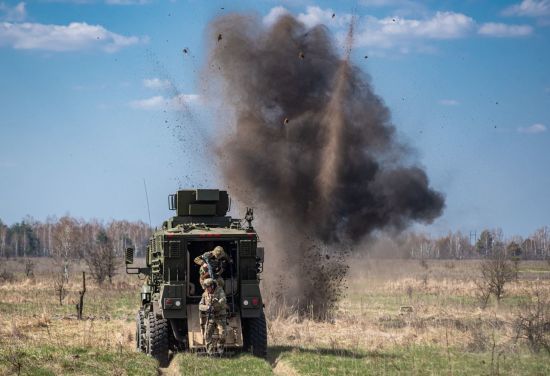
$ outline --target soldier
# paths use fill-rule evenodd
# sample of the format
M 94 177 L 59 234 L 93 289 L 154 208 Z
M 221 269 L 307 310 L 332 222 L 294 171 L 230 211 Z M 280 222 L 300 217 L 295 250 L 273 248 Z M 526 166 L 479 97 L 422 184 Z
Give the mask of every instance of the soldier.
M 225 341 L 227 320 L 226 297 L 222 288 L 218 287 L 216 282 L 211 277 L 204 280 L 205 290 L 199 305 L 199 309 L 201 316 L 201 324 L 203 330 L 207 353 L 212 356 L 215 348 L 219 354 L 223 354 Z M 218 329 L 218 340 L 214 344 L 213 335 L 216 329 Z
M 205 289 L 204 282 L 207 278 L 211 278 L 215 280 L 219 287 L 224 287 L 224 282 L 221 276 L 222 272 L 223 274 L 225 263 L 229 260 L 222 246 L 216 246 L 212 251 L 206 252 L 203 255 L 195 257 L 194 262 L 198 265 L 200 265 L 200 271 L 199 269 L 200 277 L 200 283 L 203 289 Z M 208 263 L 210 263 L 214 275 L 210 275 L 209 270 Z

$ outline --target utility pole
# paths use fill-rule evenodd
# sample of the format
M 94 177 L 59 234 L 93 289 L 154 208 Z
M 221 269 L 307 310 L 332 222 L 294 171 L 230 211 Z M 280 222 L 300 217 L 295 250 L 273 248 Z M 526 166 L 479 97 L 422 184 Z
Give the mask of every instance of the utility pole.
M 471 245 L 475 245 L 477 242 L 477 232 L 475 229 L 474 231 L 470 231 L 470 243 Z M 473 243 L 472 241 L 473 238 Z

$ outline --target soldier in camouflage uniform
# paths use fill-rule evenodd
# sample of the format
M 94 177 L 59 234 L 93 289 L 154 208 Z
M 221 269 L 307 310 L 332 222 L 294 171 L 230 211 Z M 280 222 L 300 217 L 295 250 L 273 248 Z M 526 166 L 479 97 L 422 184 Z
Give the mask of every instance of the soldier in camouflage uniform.
M 222 288 L 217 286 L 217 282 L 210 278 L 204 280 L 205 291 L 202 296 L 199 306 L 200 313 L 207 353 L 213 355 L 215 348 L 219 354 L 223 353 L 225 341 L 227 321 L 226 297 Z M 213 335 L 216 328 L 218 331 L 218 340 L 214 342 Z
M 203 289 L 205 289 L 204 282 L 207 278 L 211 278 L 215 280 L 218 286 L 223 288 L 224 282 L 221 276 L 224 270 L 224 265 L 229 260 L 222 246 L 216 246 L 212 251 L 206 252 L 202 256 L 197 256 L 194 260 L 195 263 L 201 267 L 199 271 L 200 275 L 199 281 Z M 213 276 L 209 275 L 208 266 L 207 262 L 204 260 L 209 260 L 212 266 L 213 271 L 215 275 Z

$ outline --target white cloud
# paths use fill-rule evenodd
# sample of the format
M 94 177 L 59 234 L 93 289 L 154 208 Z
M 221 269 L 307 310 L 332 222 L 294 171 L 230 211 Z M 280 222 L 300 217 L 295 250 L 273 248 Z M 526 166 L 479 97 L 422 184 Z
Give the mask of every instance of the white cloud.
M 165 97 L 161 96 L 153 96 L 155 97 L 147 98 L 148 99 L 135 100 L 129 103 L 130 107 L 137 109 L 148 110 L 155 110 L 162 109 L 166 103 Z
M 317 6 L 306 6 L 306 12 L 299 13 L 296 17 L 299 21 L 303 23 L 307 28 L 311 28 L 317 25 L 322 24 L 335 27 L 347 27 L 352 16 L 349 14 L 336 14 L 331 8 L 323 9 Z M 271 26 L 280 17 L 292 13 L 284 7 L 278 6 L 271 9 L 267 15 L 263 19 L 264 25 Z
M 509 16 L 518 16 L 533 17 L 537 18 L 550 16 L 550 0 L 523 0 L 521 3 L 513 5 L 507 8 L 503 12 L 503 14 Z
M 441 105 L 448 106 L 457 106 L 461 103 L 460 102 L 454 99 L 441 99 L 437 102 Z
M 134 36 L 124 36 L 110 31 L 99 25 L 90 25 L 86 23 L 74 22 L 67 25 L 58 25 L 34 23 L 14 23 L 4 22 L 0 24 L 0 46 L 5 45 L 13 47 L 15 49 L 33 49 L 51 51 L 71 51 L 93 49 L 99 49 L 109 52 L 114 52 L 122 48 L 140 43 L 147 42 L 148 38 L 141 38 Z
M 135 109 L 146 110 L 160 110 L 164 109 L 175 110 L 180 110 L 191 104 L 200 103 L 201 99 L 200 95 L 196 94 L 180 94 L 170 98 L 166 98 L 162 96 L 155 96 L 150 98 L 132 101 L 129 104 L 129 106 Z
M 316 25 L 321 24 L 330 25 L 331 22 L 336 21 L 335 25 L 342 26 L 341 23 L 345 18 L 350 17 L 347 15 L 339 15 L 338 18 L 333 10 L 329 8 L 324 10 L 319 7 L 315 6 L 308 6 L 305 13 L 299 13 L 296 18 L 303 23 L 306 27 L 310 28 Z M 334 18 L 332 17 L 334 14 Z
M 152 89 L 165 89 L 170 87 L 171 85 L 170 81 L 164 79 L 156 78 L 152 78 L 148 79 L 144 79 L 143 81 L 143 85 L 147 88 Z
M 528 25 L 509 25 L 501 23 L 485 23 L 480 26 L 477 32 L 481 35 L 493 37 L 523 37 L 531 35 L 533 31 L 532 27 Z
M 473 19 L 461 13 L 447 12 L 437 12 L 432 18 L 424 19 L 410 19 L 395 17 L 390 17 L 379 19 L 372 16 L 365 16 L 357 20 L 357 31 L 354 38 L 355 42 L 358 46 L 369 46 L 383 48 L 389 48 L 399 45 L 405 45 L 412 40 L 431 39 L 453 39 L 463 37 L 474 29 L 475 23 Z M 347 28 L 352 17 L 352 14 L 335 14 L 332 9 L 322 9 L 316 6 L 308 6 L 305 13 L 298 13 L 297 18 L 309 28 L 319 24 L 324 24 L 330 27 L 341 28 Z M 284 8 L 278 7 L 272 9 L 266 18 L 273 20 L 278 16 L 289 12 Z
M 447 12 L 437 12 L 432 18 L 424 19 L 410 19 L 391 17 L 380 19 L 368 16 L 364 18 L 358 28 L 360 30 L 355 38 L 357 45 L 384 48 L 390 48 L 401 45 L 406 45 L 415 40 L 424 40 L 429 39 L 434 40 L 455 39 L 465 37 L 473 30 L 475 23 L 473 19 L 461 13 Z
M 546 126 L 540 123 L 537 123 L 527 127 L 519 127 L 518 130 L 519 133 L 532 134 L 537 134 L 542 133 L 547 131 L 547 130 Z
M 7 21 L 19 22 L 24 20 L 27 16 L 26 10 L 26 6 L 25 2 L 21 2 L 13 7 L 11 7 L 2 2 L 0 5 L 0 19 Z
M 392 17 L 378 18 L 371 16 L 362 16 L 357 19 L 354 38 L 354 44 L 359 47 L 369 47 L 375 50 L 392 49 L 400 53 L 421 52 L 434 52 L 434 47 L 427 42 L 429 41 L 460 39 L 478 34 L 490 37 L 512 37 L 527 36 L 533 34 L 533 27 L 526 25 L 508 25 L 500 23 L 487 23 L 479 26 L 473 18 L 461 13 L 440 11 L 427 18 Z M 342 43 L 345 39 L 346 30 L 352 18 L 350 13 L 335 13 L 331 8 L 323 9 L 317 6 L 308 6 L 305 12 L 297 14 L 296 18 L 310 28 L 319 24 L 324 24 L 335 32 L 338 40 Z M 290 13 L 286 8 L 279 6 L 271 9 L 263 20 L 265 25 L 271 25 L 281 16 Z M 387 1 L 382 0 L 366 3 L 373 5 L 388 5 Z
M 263 17 L 263 21 L 264 25 L 269 26 L 273 25 L 277 20 L 279 18 L 282 16 L 290 14 L 290 12 L 285 8 L 281 6 L 277 6 L 277 7 L 272 8 L 267 15 Z
M 409 35 L 433 39 L 453 39 L 465 36 L 472 28 L 474 22 L 472 18 L 460 13 L 448 12 L 438 12 L 431 19 L 423 20 L 416 20 L 398 19 L 396 20 L 388 18 L 381 20 L 385 31 L 389 34 L 404 35 Z

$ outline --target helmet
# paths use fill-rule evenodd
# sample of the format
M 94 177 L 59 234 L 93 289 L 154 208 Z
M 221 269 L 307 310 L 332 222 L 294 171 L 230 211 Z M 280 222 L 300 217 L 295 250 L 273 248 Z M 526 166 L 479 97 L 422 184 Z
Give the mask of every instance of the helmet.
M 207 286 L 208 287 L 215 286 L 216 284 L 216 283 L 212 278 L 209 278 L 205 279 L 203 283 L 206 289 Z
M 222 246 L 217 246 L 213 249 L 212 253 L 217 259 L 221 258 L 225 256 L 225 252 Z

